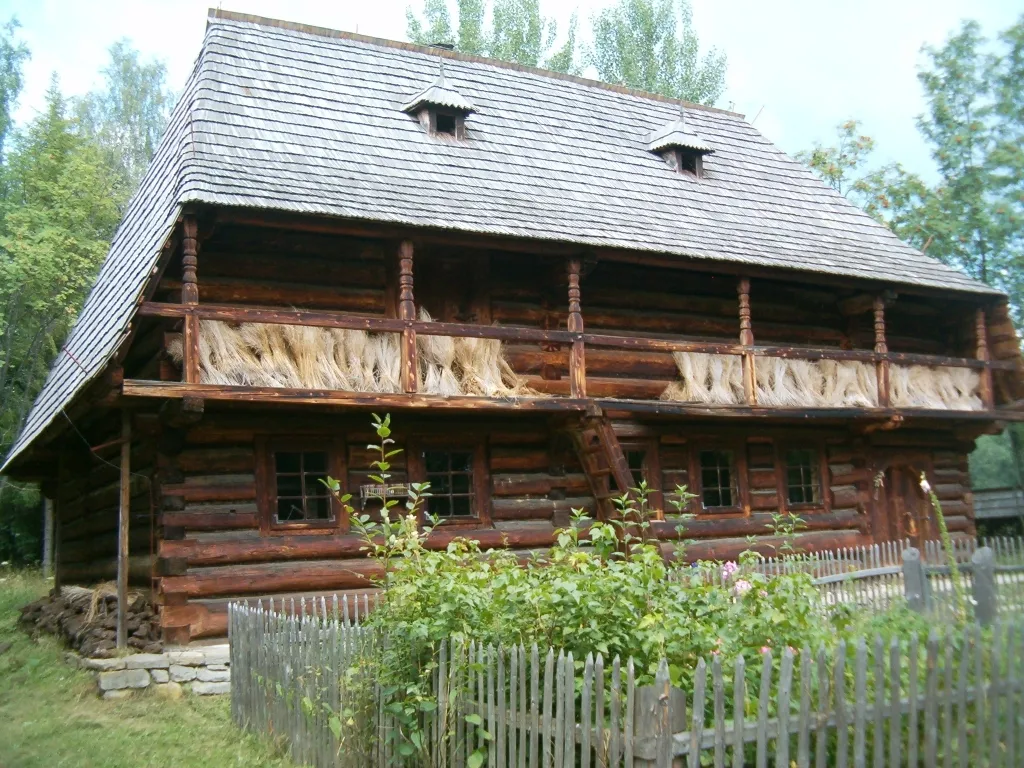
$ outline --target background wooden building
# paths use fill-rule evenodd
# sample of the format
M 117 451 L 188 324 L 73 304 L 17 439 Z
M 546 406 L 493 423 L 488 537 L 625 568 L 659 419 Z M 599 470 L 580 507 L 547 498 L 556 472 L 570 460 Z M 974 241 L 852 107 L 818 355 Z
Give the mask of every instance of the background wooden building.
M 562 75 L 412 45 L 212 11 L 204 46 L 152 166 L 120 229 L 81 316 L 3 469 L 16 478 L 39 480 L 56 509 L 59 582 L 90 583 L 123 575 L 156 595 L 169 641 L 223 634 L 230 598 L 365 589 L 373 568 L 318 480 L 326 474 L 339 478 L 361 506 L 368 475 L 369 412 L 391 412 L 403 449 L 394 482 L 431 481 L 430 509 L 445 519 L 430 543 L 440 547 L 459 534 L 522 550 L 546 547 L 576 507 L 607 517 L 612 495 L 644 478 L 654 490 L 655 532 L 669 544 L 680 525 L 670 492 L 684 484 L 697 495 L 684 511 L 691 557 L 734 557 L 752 536 L 770 548 L 772 513 L 795 512 L 805 520 L 799 544 L 808 550 L 935 534 L 917 480 L 927 474 L 957 535 L 974 532 L 966 457 L 976 437 L 1021 416 L 1021 358 L 1005 297 L 905 245 L 766 141 L 742 116 Z

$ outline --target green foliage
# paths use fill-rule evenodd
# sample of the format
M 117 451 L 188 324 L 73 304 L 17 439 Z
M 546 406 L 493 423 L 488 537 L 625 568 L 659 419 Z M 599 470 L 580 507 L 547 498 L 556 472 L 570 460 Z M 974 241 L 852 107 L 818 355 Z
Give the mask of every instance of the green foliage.
M 619 0 L 616 4 L 602 10 L 593 17 L 593 44 L 587 55 L 588 62 L 596 68 L 598 77 L 602 80 L 697 103 L 714 104 L 724 91 L 725 55 L 713 49 L 701 56 L 698 36 L 693 27 L 692 9 L 688 0 Z
M 967 22 L 939 48 L 925 48 L 926 64 L 918 74 L 929 109 L 916 122 L 940 173 L 938 182 L 930 186 L 897 163 L 866 171 L 875 142 L 859 132 L 859 123 L 853 119 L 840 124 L 837 145 L 829 147 L 818 146 L 797 156 L 833 187 L 888 226 L 904 241 L 977 279 L 1006 291 L 1010 296 L 1016 321 L 1021 322 L 1021 304 L 1024 294 L 1024 77 L 1024 17 L 1000 35 L 998 52 L 992 53 L 976 22 Z
M 21 567 L 38 563 L 42 553 L 42 516 L 40 512 L 40 496 L 37 489 L 33 486 L 24 487 L 7 481 L 0 493 L 0 562 L 7 562 L 17 567 Z
M 1017 424 L 1009 424 L 1000 435 L 987 435 L 977 438 L 975 449 L 969 456 L 971 487 L 976 490 L 1020 487 L 1022 479 L 1020 447 L 1023 427 Z
M 138 186 L 163 133 L 175 98 L 166 85 L 166 66 L 161 62 L 142 63 L 136 50 L 132 48 L 127 40 L 120 40 L 109 48 L 110 62 L 103 71 L 104 81 L 103 89 L 89 94 L 75 103 L 75 111 L 82 133 L 99 147 L 106 165 L 116 177 L 115 193 L 121 211 Z
M 6 140 L 12 125 L 11 113 L 23 86 L 22 68 L 29 57 L 29 52 L 25 44 L 14 40 L 14 36 L 19 25 L 16 19 L 12 18 L 8 23 L 0 27 L 0 159 L 2 159 Z
M 460 52 L 485 56 L 530 66 L 541 66 L 566 73 L 575 70 L 576 20 L 574 15 L 565 43 L 557 50 L 552 50 L 557 36 L 557 26 L 554 20 L 541 16 L 539 0 L 493 0 L 489 28 L 485 22 L 489 5 L 487 0 L 455 0 L 457 28 L 453 25 L 451 12 L 447 0 L 424 0 L 421 18 L 411 7 L 407 9 L 407 34 L 412 41 L 422 45 L 441 43 L 451 45 Z

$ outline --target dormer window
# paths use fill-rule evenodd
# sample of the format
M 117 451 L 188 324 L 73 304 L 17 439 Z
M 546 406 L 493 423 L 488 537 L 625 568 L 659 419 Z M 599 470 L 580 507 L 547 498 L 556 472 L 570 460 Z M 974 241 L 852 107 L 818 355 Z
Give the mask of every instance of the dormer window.
M 442 61 L 442 69 L 436 81 L 411 99 L 401 109 L 416 117 L 431 136 L 448 137 L 461 140 L 466 137 L 465 118 L 475 111 L 473 105 L 445 80 Z
M 686 128 L 684 111 L 682 107 L 677 119 L 651 134 L 648 138 L 648 150 L 661 156 L 672 169 L 679 173 L 691 175 L 701 179 L 704 175 L 704 155 L 714 154 L 714 149 L 697 135 Z

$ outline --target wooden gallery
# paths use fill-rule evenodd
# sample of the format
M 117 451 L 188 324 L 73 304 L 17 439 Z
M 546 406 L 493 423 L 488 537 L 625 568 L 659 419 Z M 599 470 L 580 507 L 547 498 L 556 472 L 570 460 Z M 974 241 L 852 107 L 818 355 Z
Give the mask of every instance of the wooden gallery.
M 373 565 L 319 480 L 329 473 L 370 513 L 371 412 L 391 414 L 401 448 L 394 483 L 430 481 L 429 510 L 443 520 L 429 544 L 442 548 L 456 535 L 522 551 L 548 547 L 575 507 L 601 519 L 615 513 L 612 497 L 645 480 L 653 490 L 653 530 L 669 550 L 680 520 L 669 496 L 681 484 L 696 495 L 684 511 L 692 558 L 735 557 L 750 535 L 771 546 L 773 512 L 794 512 L 804 520 L 798 543 L 806 551 L 937 535 L 918 480 L 926 474 L 956 535 L 975 532 L 966 458 L 976 438 L 1024 416 L 1024 371 L 1005 296 L 912 249 L 776 148 L 740 115 L 578 78 L 431 48 L 212 10 L 202 51 L 140 190 L 131 203 L 80 317 L 2 470 L 13 478 L 39 482 L 54 511 L 58 583 L 90 584 L 121 576 L 154 596 L 168 643 L 224 634 L 231 599 L 366 590 Z

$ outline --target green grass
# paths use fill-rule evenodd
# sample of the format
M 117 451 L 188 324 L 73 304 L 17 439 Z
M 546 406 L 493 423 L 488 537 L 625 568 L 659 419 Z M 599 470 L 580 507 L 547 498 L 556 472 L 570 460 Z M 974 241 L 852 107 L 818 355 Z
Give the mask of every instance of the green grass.
M 10 641 L 12 647 L 0 656 L 0 768 L 68 767 L 139 768 L 146 766 L 187 768 L 191 766 L 290 766 L 290 762 L 265 740 L 240 732 L 230 718 L 228 697 L 186 697 L 168 702 L 146 692 L 126 701 L 103 701 L 97 697 L 94 678 L 88 673 L 74 669 L 63 661 L 64 648 L 50 636 L 34 640 L 16 626 L 19 608 L 45 593 L 48 586 L 38 573 L 0 570 L 0 646 Z

